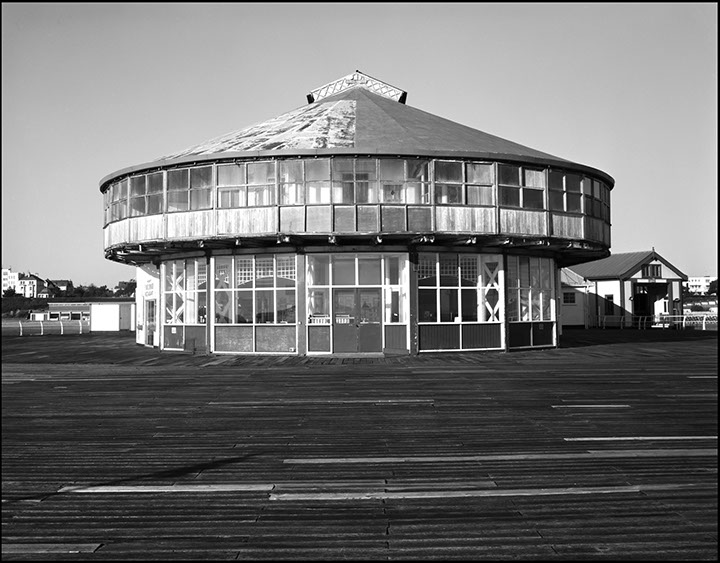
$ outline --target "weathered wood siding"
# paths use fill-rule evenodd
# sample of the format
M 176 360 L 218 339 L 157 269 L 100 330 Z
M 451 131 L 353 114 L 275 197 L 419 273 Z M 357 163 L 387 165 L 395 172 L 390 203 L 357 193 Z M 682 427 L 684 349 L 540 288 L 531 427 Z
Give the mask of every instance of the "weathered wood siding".
M 173 213 L 131 218 L 111 223 L 104 228 L 104 248 L 122 244 L 140 243 L 150 241 L 194 238 L 199 239 L 216 236 L 247 236 L 270 235 L 280 232 L 289 234 L 320 233 L 465 233 L 546 236 L 587 240 L 610 245 L 610 225 L 600 219 L 566 214 L 503 208 L 499 210 L 500 225 L 497 224 L 497 209 L 492 207 L 377 205 L 343 205 L 275 206 L 251 208 L 223 209 Z
M 435 208 L 436 222 L 436 230 L 439 232 L 468 232 L 495 233 L 496 229 L 495 208 L 459 207 L 439 206 Z
M 278 231 L 276 214 L 277 212 L 277 207 L 260 207 L 256 208 L 226 209 L 217 209 L 217 235 L 255 235 L 275 233 Z
M 586 217 L 584 218 L 585 224 L 585 239 L 598 242 L 605 242 L 605 228 L 604 230 L 605 223 L 601 220 L 596 218 Z
M 171 239 L 178 238 L 200 238 L 214 235 L 214 225 L 213 216 L 214 212 L 211 210 L 198 211 L 167 214 L 167 238 Z
M 583 238 L 583 218 L 580 216 L 570 216 L 562 214 L 554 213 L 551 215 L 552 227 L 552 236 L 566 238 Z
M 128 232 L 129 240 L 138 242 L 154 240 L 161 240 L 165 238 L 164 219 L 164 215 L 153 215 L 142 217 L 135 217 L 127 220 L 128 226 Z
M 546 212 L 542 211 L 534 211 L 507 209 L 500 209 L 500 233 L 512 234 L 539 235 L 543 236 L 547 234 L 547 229 Z
M 105 249 L 114 245 L 126 243 L 132 241 L 129 237 L 129 224 L 127 220 L 115 222 L 105 226 L 104 233 Z

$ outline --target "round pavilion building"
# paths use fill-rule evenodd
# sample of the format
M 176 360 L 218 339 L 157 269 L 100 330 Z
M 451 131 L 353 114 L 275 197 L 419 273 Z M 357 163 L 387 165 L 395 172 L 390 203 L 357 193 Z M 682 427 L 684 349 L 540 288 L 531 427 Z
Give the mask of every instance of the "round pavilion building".
M 106 259 L 136 266 L 137 343 L 169 350 L 192 350 L 220 354 L 367 355 L 479 350 L 502 350 L 557 346 L 559 334 L 559 269 L 610 255 L 610 192 L 615 182 L 608 174 L 494 136 L 405 105 L 406 93 L 358 71 L 310 92 L 304 106 L 264 122 L 147 163 L 117 171 L 99 182 L 104 199 L 104 243 Z

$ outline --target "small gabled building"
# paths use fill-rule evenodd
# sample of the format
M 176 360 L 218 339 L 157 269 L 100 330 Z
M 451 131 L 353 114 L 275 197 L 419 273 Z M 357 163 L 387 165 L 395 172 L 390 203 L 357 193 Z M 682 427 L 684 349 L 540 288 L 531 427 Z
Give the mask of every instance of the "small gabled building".
M 48 279 L 49 280 L 44 280 L 37 292 L 37 297 L 41 299 L 46 299 L 51 298 L 56 296 L 60 293 L 60 289 L 53 281 Z
M 47 280 L 51 283 L 57 288 L 60 292 L 65 293 L 68 291 L 73 289 L 73 282 L 70 280 L 61 279 L 57 280 Z
M 602 259 L 569 267 L 563 279 L 563 294 L 581 291 L 586 294 L 587 322 L 588 326 L 632 326 L 639 318 L 663 315 L 681 315 L 683 310 L 682 301 L 682 284 L 687 280 L 687 276 L 653 249 L 653 250 L 615 254 Z M 567 308 L 563 298 L 563 324 L 572 316 L 564 314 Z

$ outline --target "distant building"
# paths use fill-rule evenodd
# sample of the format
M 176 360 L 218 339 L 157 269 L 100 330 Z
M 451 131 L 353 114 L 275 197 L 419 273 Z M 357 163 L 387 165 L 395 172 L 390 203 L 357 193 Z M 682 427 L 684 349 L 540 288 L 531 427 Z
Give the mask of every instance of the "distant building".
M 135 331 L 135 303 L 133 298 L 122 299 L 114 298 L 103 298 L 73 302 L 48 302 L 48 310 L 40 320 L 61 321 L 90 321 L 90 332 Z
M 43 280 L 43 286 L 37 291 L 37 297 L 41 299 L 48 299 L 56 296 L 60 294 L 61 292 L 60 288 L 56 284 L 50 280 Z
M 563 285 L 562 326 L 583 325 L 587 326 L 631 326 L 637 318 L 666 314 L 671 315 L 681 315 L 683 311 L 681 286 L 688 277 L 654 250 L 615 254 L 603 259 L 566 268 L 561 278 Z M 581 294 L 585 309 L 583 313 L 573 309 Z M 583 324 L 577 321 L 583 317 Z
M 74 288 L 72 280 L 47 280 L 51 283 L 61 292 L 65 293 L 72 290 Z
M 9 289 L 12 289 L 18 292 L 19 272 L 14 272 L 9 268 L 2 268 L 2 294 L 4 297 L 4 292 Z
M 569 268 L 563 268 L 560 273 L 561 291 L 559 313 L 561 327 L 576 327 L 589 328 L 590 324 L 589 311 L 588 303 L 590 290 L 593 284 Z
M 717 277 L 701 276 L 702 277 L 689 277 L 686 283 L 683 284 L 687 289 L 690 293 L 702 295 L 706 295 L 708 292 L 710 284 L 714 281 L 718 279 Z
M 27 298 L 37 298 L 39 292 L 41 292 L 47 288 L 46 281 L 34 274 L 28 273 L 19 275 L 18 284 L 16 290 L 17 293 L 22 295 Z

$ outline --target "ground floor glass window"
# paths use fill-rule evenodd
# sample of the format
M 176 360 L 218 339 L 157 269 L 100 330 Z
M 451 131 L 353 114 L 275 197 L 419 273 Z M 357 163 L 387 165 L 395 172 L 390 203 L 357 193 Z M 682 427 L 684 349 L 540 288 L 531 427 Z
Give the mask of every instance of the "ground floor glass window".
M 494 349 L 502 347 L 503 339 L 502 325 L 503 319 L 503 272 L 501 255 L 462 254 L 456 253 L 419 253 L 417 266 L 418 284 L 418 312 L 419 346 L 421 350 L 472 349 Z

